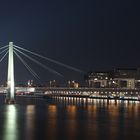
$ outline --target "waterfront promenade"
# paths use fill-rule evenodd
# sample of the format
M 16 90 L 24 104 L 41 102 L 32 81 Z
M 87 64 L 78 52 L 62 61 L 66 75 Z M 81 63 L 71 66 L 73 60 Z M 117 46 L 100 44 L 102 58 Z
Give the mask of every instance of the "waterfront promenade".
M 134 89 L 110 88 L 75 88 L 57 87 L 22 87 L 16 87 L 16 95 L 19 96 L 23 96 L 40 97 L 51 98 L 60 96 L 61 97 L 72 97 L 83 98 L 87 98 L 110 99 L 127 100 L 140 100 L 140 89 Z M 0 90 L 1 93 L 6 93 L 6 87 L 1 87 Z
M 118 99 L 135 100 L 140 100 L 140 89 L 128 89 L 112 88 L 47 88 L 44 94 L 47 96 L 53 97 L 57 96 L 70 97 L 78 97 L 93 98 L 97 98 L 114 99 Z

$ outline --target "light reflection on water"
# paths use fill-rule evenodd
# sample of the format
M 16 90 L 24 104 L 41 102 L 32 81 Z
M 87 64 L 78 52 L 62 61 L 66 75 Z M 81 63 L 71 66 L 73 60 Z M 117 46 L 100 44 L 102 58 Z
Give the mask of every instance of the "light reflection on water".
M 74 121 L 73 127 L 74 125 L 74 132 L 70 131 L 70 135 L 71 134 L 75 135 L 75 139 L 80 136 L 77 135 L 80 133 L 82 138 L 84 138 L 88 137 L 88 139 L 93 139 L 91 138 L 98 139 L 103 139 L 105 135 L 106 139 L 121 139 L 119 138 L 131 139 L 135 137 L 140 137 L 139 130 L 140 132 L 140 123 L 139 119 L 140 113 L 140 102 L 136 101 L 125 101 L 113 100 L 93 99 L 71 98 L 67 97 L 63 98 L 61 97 L 57 97 L 59 98 L 53 99 L 58 103 L 56 104 L 62 103 L 60 105 L 64 107 L 65 106 L 69 113 L 69 117 L 73 118 L 74 117 L 75 117 L 73 123 Z M 81 132 L 78 132 L 78 130 L 81 131 Z M 70 128 L 71 124 L 69 127 Z
M 44 136 L 47 137 L 50 139 L 56 139 L 57 137 L 57 129 L 56 131 L 57 123 L 57 106 L 55 105 L 51 105 L 51 104 L 47 107 L 47 111 L 45 112 L 47 112 L 46 116 L 48 117 L 48 122 L 47 120 L 46 127 L 47 125 L 49 129 L 49 133 L 46 133 L 48 134 Z
M 3 124 L 4 126 L 4 136 L 3 140 L 14 140 L 18 139 L 18 135 L 17 120 L 17 114 L 16 107 L 13 105 L 10 105 L 6 106 L 5 123 Z
M 109 140 L 118 139 L 135 139 L 140 137 L 140 123 L 139 119 L 140 113 L 140 102 L 132 101 L 125 101 L 105 100 L 93 99 L 71 98 L 63 98 L 59 97 L 61 98 L 56 98 L 51 100 L 29 99 L 23 99 L 15 105 L 8 105 L 0 104 L 0 140 L 37 140 L 39 139 L 44 140 L 48 139 L 49 140 L 59 140 L 57 139 L 65 140 L 69 140 L 88 139 L 88 140 L 104 139 L 105 138 Z
M 26 119 L 25 124 L 26 128 L 25 131 L 26 135 L 25 133 L 25 139 L 27 139 L 34 140 L 35 138 L 35 134 L 34 136 L 35 130 L 35 106 L 33 105 L 29 105 L 27 106 L 26 107 Z

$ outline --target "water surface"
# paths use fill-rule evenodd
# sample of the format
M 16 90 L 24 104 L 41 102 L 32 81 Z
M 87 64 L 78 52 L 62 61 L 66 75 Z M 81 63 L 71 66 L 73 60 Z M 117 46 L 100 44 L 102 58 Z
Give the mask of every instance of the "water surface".
M 86 99 L 66 98 L 48 99 L 50 100 L 27 98 L 17 98 L 17 104 L 13 105 L 8 105 L 4 104 L 4 100 L 0 98 L 0 140 L 87 140 L 106 139 L 110 140 L 129 139 L 127 140 L 134 139 L 140 139 L 140 102 L 132 101 L 120 101 L 92 99 Z

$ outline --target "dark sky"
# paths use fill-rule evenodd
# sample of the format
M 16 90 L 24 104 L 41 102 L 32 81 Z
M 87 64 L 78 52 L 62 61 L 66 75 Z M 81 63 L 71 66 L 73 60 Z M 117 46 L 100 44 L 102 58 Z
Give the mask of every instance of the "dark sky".
M 106 70 L 118 67 L 140 67 L 140 12 L 139 3 L 135 3 L 135 1 L 125 0 L 52 0 L 26 0 L 22 1 L 16 0 L 7 1 L 5 0 L 0 2 L 0 46 L 6 45 L 9 41 L 13 41 L 17 45 L 41 54 L 66 64 L 70 65 L 86 72 L 90 70 Z M 59 77 L 46 71 L 27 61 L 40 76 L 42 81 L 48 81 L 51 79 L 66 80 L 70 79 L 81 80 L 83 79 L 83 75 L 73 71 L 42 61 L 41 62 L 57 70 L 63 74 L 64 78 Z M 32 78 L 31 76 L 21 64 L 16 59 L 15 66 L 15 77 L 16 81 L 25 81 Z M 6 80 L 6 66 L 7 62 L 6 60 L 0 65 L 1 77 L 1 81 Z

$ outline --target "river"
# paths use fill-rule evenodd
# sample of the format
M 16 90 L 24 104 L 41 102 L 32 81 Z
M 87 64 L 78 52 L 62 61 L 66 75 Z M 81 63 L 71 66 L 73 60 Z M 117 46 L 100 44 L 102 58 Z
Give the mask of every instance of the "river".
M 4 103 L 4 99 L 0 97 L 0 140 L 94 140 L 101 139 L 115 140 L 124 139 L 128 140 L 133 139 L 140 139 L 140 102 L 136 101 L 122 101 L 91 99 L 66 98 L 59 97 L 59 98 L 44 100 L 46 99 L 26 98 L 22 98 L 18 97 L 15 105 L 8 105 Z

